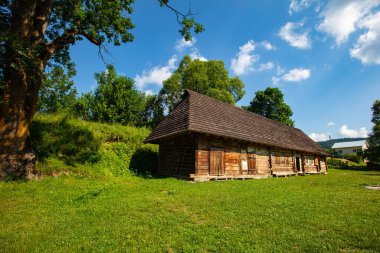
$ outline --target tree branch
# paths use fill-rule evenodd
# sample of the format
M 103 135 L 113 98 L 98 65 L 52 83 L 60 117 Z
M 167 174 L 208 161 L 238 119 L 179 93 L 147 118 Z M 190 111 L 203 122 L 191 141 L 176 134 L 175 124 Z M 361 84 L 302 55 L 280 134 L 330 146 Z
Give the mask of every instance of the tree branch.
M 188 14 L 185 14 L 179 11 L 167 3 L 164 3 L 162 4 L 171 10 L 175 13 L 178 24 L 183 28 L 184 26 L 180 20 L 180 17 L 184 18 L 188 18 L 186 17 L 197 15 L 197 13 L 192 13 L 190 7 L 189 9 L 187 13 Z
M 42 57 L 45 62 L 47 62 L 58 50 L 62 49 L 67 45 L 75 43 L 75 36 L 79 33 L 78 29 L 67 29 L 62 35 L 58 37 L 50 43 L 46 44 L 45 49 L 46 47 L 46 52 Z
M 92 43 L 98 46 L 100 46 L 102 43 L 100 41 L 88 34 L 83 31 L 80 31 L 79 29 L 78 34 L 83 36 L 84 37 Z
M 70 44 L 74 44 L 76 40 L 75 36 L 80 35 L 84 37 L 92 43 L 98 46 L 99 48 L 99 52 L 102 46 L 102 42 L 90 35 L 85 32 L 76 28 L 74 29 L 69 29 L 65 30 L 63 34 L 52 41 L 45 46 L 46 50 L 46 52 L 42 57 L 45 62 L 47 62 L 57 51 L 62 49 L 66 46 Z

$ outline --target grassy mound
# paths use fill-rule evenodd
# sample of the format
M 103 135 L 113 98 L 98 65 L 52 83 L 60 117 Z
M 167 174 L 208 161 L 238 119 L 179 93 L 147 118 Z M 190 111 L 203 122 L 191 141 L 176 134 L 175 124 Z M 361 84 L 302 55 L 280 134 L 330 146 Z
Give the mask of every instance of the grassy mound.
M 158 146 L 142 143 L 151 131 L 147 129 L 135 127 L 83 121 L 62 113 L 57 114 L 40 114 L 36 115 L 31 128 L 32 136 L 32 144 L 36 151 L 39 162 L 38 167 L 42 174 L 51 175 L 62 173 L 73 173 L 87 176 L 92 175 L 100 175 L 127 176 L 136 173 L 149 173 L 155 170 L 156 166 Z

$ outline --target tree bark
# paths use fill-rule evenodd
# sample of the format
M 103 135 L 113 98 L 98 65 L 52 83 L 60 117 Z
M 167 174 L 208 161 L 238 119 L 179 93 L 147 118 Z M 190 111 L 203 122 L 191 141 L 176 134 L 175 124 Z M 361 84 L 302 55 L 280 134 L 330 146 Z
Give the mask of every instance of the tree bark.
M 44 34 L 46 30 L 48 19 L 51 13 L 52 4 L 53 0 L 15 0 L 12 4 L 12 11 L 11 30 L 16 41 L 23 46 L 16 48 L 10 40 L 7 43 L 5 59 L 5 76 L 1 83 L 0 96 L 0 180 L 8 177 L 15 178 L 20 178 L 33 179 L 38 177 L 38 173 L 36 167 L 36 157 L 30 141 L 30 125 L 36 110 L 38 94 L 42 81 L 42 76 L 46 63 L 51 56 L 47 49 L 45 54 L 38 54 L 36 48 L 41 45 Z
M 0 105 L 1 118 L 0 119 L 0 134 L 1 138 L 0 145 L 0 180 L 7 177 L 18 178 L 24 178 L 31 179 L 37 177 L 36 164 L 36 158 L 30 142 L 30 125 L 34 115 L 37 101 L 38 91 L 41 81 L 42 72 L 36 74 L 31 77 L 31 74 L 19 69 L 18 71 L 11 71 L 7 74 L 5 83 L 7 91 L 3 93 L 5 98 Z

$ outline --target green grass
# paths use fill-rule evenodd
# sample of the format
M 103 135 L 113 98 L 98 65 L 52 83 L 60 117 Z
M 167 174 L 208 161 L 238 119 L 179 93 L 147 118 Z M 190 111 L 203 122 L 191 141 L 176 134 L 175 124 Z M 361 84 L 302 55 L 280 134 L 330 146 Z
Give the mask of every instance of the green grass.
M 0 252 L 53 252 L 92 251 L 163 252 L 331 252 L 380 252 L 380 191 L 366 190 L 364 185 L 380 185 L 380 173 L 375 171 L 331 170 L 328 175 L 324 175 L 256 180 L 195 183 L 169 178 L 165 179 L 145 179 L 137 177 L 80 178 L 64 176 L 29 182 L 0 182 Z
M 143 144 L 143 140 L 149 135 L 150 129 L 136 127 L 85 121 L 72 117 L 65 113 L 57 113 L 55 114 L 37 114 L 33 121 L 31 130 L 33 147 L 36 151 L 38 159 L 38 168 L 42 175 L 55 175 L 65 173 L 69 173 L 87 177 L 92 176 L 129 176 L 133 174 L 142 174 L 151 171 L 156 167 L 158 147 L 157 145 Z M 151 159 L 141 159 L 145 156 L 149 156 Z

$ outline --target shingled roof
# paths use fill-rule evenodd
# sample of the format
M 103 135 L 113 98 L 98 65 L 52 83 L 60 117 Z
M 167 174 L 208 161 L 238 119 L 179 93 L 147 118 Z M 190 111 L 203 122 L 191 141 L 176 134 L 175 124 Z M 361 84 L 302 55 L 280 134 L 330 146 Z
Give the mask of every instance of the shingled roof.
M 159 143 L 160 139 L 184 133 L 191 132 L 203 133 L 213 135 L 260 144 L 281 148 L 307 152 L 310 153 L 327 155 L 322 147 L 311 139 L 299 129 L 275 121 L 226 103 L 195 92 L 190 90 L 186 90 L 182 100 L 172 111 L 152 132 L 146 139 L 144 143 Z

